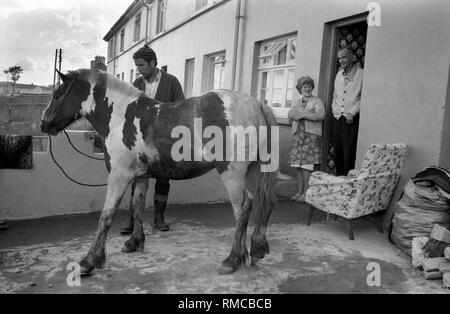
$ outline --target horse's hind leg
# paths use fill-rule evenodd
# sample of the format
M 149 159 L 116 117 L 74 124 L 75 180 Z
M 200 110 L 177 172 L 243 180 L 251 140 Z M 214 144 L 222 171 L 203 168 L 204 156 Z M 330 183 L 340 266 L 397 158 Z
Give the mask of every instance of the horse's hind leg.
M 145 238 L 143 230 L 143 216 L 145 205 L 145 201 L 148 188 L 148 178 L 136 178 L 135 182 L 134 205 L 134 215 L 133 232 L 130 238 L 124 244 L 122 251 L 126 253 L 133 252 L 144 248 Z
M 266 191 L 265 199 L 263 201 L 260 196 L 261 191 L 257 191 L 253 202 L 257 216 L 254 230 L 251 239 L 251 250 L 250 254 L 251 258 L 251 265 L 254 266 L 258 260 L 262 259 L 265 255 L 269 253 L 269 245 L 266 238 L 266 231 L 269 219 L 272 211 L 275 205 L 276 197 L 273 195 L 274 191 L 269 191 L 271 192 Z M 263 175 L 269 176 L 273 176 L 273 174 L 264 173 Z
M 80 263 L 81 269 L 81 275 L 86 275 L 95 268 L 102 268 L 105 261 L 105 245 L 106 237 L 113 220 L 113 217 L 118 207 L 126 189 L 132 177 L 129 175 L 120 174 L 114 171 L 109 174 L 106 199 L 99 222 L 96 237 L 87 255 L 82 260 Z
M 222 179 L 228 192 L 231 204 L 233 208 L 236 224 L 235 236 L 230 254 L 222 263 L 222 265 L 219 269 L 219 274 L 228 274 L 233 272 L 242 264 L 246 261 L 248 254 L 246 246 L 247 227 L 252 206 L 250 198 L 247 195 L 245 191 L 245 175 L 247 167 L 246 165 L 241 165 L 237 167 L 229 167 L 233 170 L 228 170 L 221 174 Z

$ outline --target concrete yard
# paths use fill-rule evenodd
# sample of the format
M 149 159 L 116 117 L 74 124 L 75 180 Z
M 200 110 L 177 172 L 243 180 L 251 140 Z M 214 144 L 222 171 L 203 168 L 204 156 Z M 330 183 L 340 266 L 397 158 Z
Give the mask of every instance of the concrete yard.
M 99 213 L 9 222 L 9 229 L 0 233 L 0 293 L 140 293 L 163 294 L 184 293 L 195 294 L 218 293 L 266 293 L 270 294 L 301 293 L 450 293 L 441 287 L 442 280 L 427 281 L 411 265 L 410 258 L 388 242 L 386 233 L 378 233 L 374 224 L 366 219 L 354 222 L 355 242 L 348 239 L 343 221 L 326 220 L 324 213 L 317 212 L 310 227 L 305 225 L 307 214 L 306 205 L 288 201 L 281 201 L 273 212 L 267 236 L 272 252 L 255 267 L 245 266 L 231 275 L 218 275 L 217 268 L 230 251 L 234 230 L 234 221 L 230 204 L 186 205 L 169 207 L 166 215 L 171 227 L 170 232 L 154 232 L 150 223 L 151 209 L 146 210 L 145 228 L 146 238 L 145 251 L 126 255 L 120 251 L 127 237 L 121 236 L 118 231 L 125 222 L 127 215 L 125 211 L 118 212 L 108 237 L 107 246 L 107 261 L 104 269 L 94 270 L 91 276 L 81 279 L 81 286 L 70 287 L 66 280 L 72 271 L 66 269 L 69 262 L 78 262 L 88 250 L 95 232 Z M 367 267 L 373 261 L 380 266 L 381 285 L 372 287 L 367 284 L 367 278 L 373 269 Z

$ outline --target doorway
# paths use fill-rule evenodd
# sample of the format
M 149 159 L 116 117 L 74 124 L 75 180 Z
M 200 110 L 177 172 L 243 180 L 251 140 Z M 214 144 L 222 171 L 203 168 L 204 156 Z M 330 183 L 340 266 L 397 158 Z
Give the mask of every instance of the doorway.
M 332 111 L 331 107 L 333 99 L 334 85 L 334 79 L 339 70 L 340 66 L 337 58 L 337 54 L 340 49 L 347 48 L 351 49 L 356 57 L 356 62 L 362 69 L 364 67 L 367 33 L 367 18 L 368 12 L 359 14 L 342 19 L 325 23 L 322 47 L 321 66 L 320 70 L 318 95 L 324 102 L 326 109 L 326 117 L 324 121 L 322 148 L 322 157 L 321 170 L 332 174 L 336 174 L 333 154 L 334 152 L 332 140 L 330 138 L 333 119 Z

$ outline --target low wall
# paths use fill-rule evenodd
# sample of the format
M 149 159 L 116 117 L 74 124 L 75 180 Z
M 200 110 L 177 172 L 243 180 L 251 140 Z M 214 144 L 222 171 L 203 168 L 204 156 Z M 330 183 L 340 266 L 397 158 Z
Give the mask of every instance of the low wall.
M 33 152 L 33 168 L 28 170 L 0 169 L 0 220 L 5 219 L 9 220 L 35 218 L 48 216 L 87 213 L 101 210 L 105 199 L 106 187 L 86 187 L 77 185 L 66 178 L 52 161 L 50 154 L 44 148 L 44 152 Z M 189 180 L 179 181 L 171 181 L 171 189 L 169 197 L 169 204 L 206 203 L 227 201 L 226 191 L 217 172 L 212 171 L 201 177 Z M 93 184 L 101 184 L 106 182 L 108 174 L 104 162 L 90 159 L 76 153 L 68 143 L 64 134 L 52 138 L 53 151 L 56 159 L 70 176 L 82 182 Z M 73 131 L 68 133 L 74 145 L 80 150 L 88 154 L 93 154 L 93 142 L 88 132 Z M 150 179 L 150 184 L 147 197 L 147 207 L 153 206 L 154 179 Z M 129 188 L 120 207 L 120 208 L 128 208 Z
M 41 116 L 51 99 L 52 95 L 19 95 L 15 96 L 0 96 L 0 134 L 28 135 L 39 136 L 44 135 L 39 130 Z M 76 122 L 66 129 L 73 130 L 92 130 L 92 128 L 87 120 L 81 119 Z

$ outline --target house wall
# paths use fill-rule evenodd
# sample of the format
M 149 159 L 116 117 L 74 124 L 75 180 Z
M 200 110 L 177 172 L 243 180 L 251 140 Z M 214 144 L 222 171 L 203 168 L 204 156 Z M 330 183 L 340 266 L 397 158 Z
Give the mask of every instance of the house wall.
M 384 143 L 406 142 L 412 149 L 402 173 L 393 201 L 398 199 L 407 180 L 425 167 L 431 165 L 438 165 L 443 162 L 449 165 L 450 156 L 447 143 L 444 139 L 449 137 L 448 133 L 449 113 L 445 111 L 448 84 L 450 40 L 450 7 L 446 0 L 437 0 L 426 2 L 417 0 L 405 2 L 380 1 L 382 10 L 381 27 L 369 27 L 367 39 L 367 49 L 363 89 L 360 128 L 358 143 L 357 161 L 361 161 L 370 143 Z
M 407 180 L 426 166 L 436 164 L 448 167 L 450 162 L 448 91 L 450 36 L 450 7 L 447 0 L 434 0 L 425 2 L 421 0 L 379 0 L 381 11 L 381 26 L 368 28 L 360 126 L 357 155 L 357 169 L 370 144 L 404 142 L 411 145 L 412 149 L 405 166 L 392 203 L 397 200 Z M 245 11 L 242 26 L 236 85 L 240 91 L 256 96 L 255 56 L 259 42 L 294 33 L 297 37 L 296 64 L 295 76 L 310 75 L 318 84 L 322 63 L 324 24 L 365 12 L 370 0 L 331 1 L 327 0 L 305 1 L 242 0 Z M 157 53 L 160 65 L 168 65 L 168 72 L 176 75 L 183 85 L 185 60 L 195 57 L 194 94 L 202 93 L 203 58 L 206 54 L 226 49 L 227 59 L 226 88 L 231 88 L 231 73 L 236 1 L 227 1 L 169 33 L 152 39 L 150 43 Z M 293 174 L 286 164 L 290 142 L 289 126 L 282 126 L 280 135 L 281 169 Z M 186 1 L 183 8 L 178 8 L 174 15 L 180 17 L 189 12 Z M 182 5 L 181 0 L 169 0 L 168 17 L 176 3 Z M 169 18 L 167 26 L 176 25 L 175 19 Z M 123 62 L 131 62 L 131 55 Z M 281 124 L 287 119 L 280 119 Z M 294 99 L 299 96 L 295 92 Z
M 450 113 L 446 105 L 448 84 L 450 40 L 449 1 L 439 0 L 429 2 L 417 1 L 378 1 L 381 9 L 381 27 L 368 27 L 361 115 L 357 155 L 358 168 L 370 143 L 388 143 L 403 142 L 410 144 L 412 148 L 392 203 L 398 199 L 407 180 L 426 166 L 440 164 L 448 167 L 450 158 L 449 140 L 450 136 Z M 293 1 L 248 0 L 247 5 L 244 39 L 247 45 L 244 50 L 240 83 L 243 91 L 255 95 L 253 69 L 254 43 L 263 40 L 297 31 L 296 77 L 309 74 L 317 82 L 321 65 L 322 36 L 325 23 L 363 12 L 370 1 L 305 1 L 293 6 Z M 281 141 L 281 151 L 285 151 L 289 143 L 289 133 Z M 280 19 L 291 22 L 287 23 L 279 23 Z
M 33 169 L 27 170 L 0 169 L 0 220 L 5 219 L 11 220 L 27 218 L 35 218 L 47 216 L 86 213 L 101 210 L 105 199 L 106 191 L 105 187 L 86 187 L 77 185 L 68 180 L 60 171 L 53 162 L 48 152 L 33 152 Z M 171 192 L 169 196 L 169 204 L 178 204 L 216 202 L 226 200 L 226 191 L 217 172 L 211 172 L 201 177 L 183 181 L 171 181 Z M 79 181 L 92 184 L 102 184 L 106 182 L 107 176 L 106 168 L 102 161 L 92 160 L 78 154 L 70 147 L 64 135 L 60 135 L 52 140 L 53 151 L 56 159 L 71 177 Z M 81 151 L 93 155 L 93 143 L 86 132 L 69 132 L 73 144 Z M 146 205 L 150 208 L 153 204 L 154 179 L 150 179 L 148 200 Z M 122 202 L 121 208 L 128 208 L 129 194 L 129 188 Z

